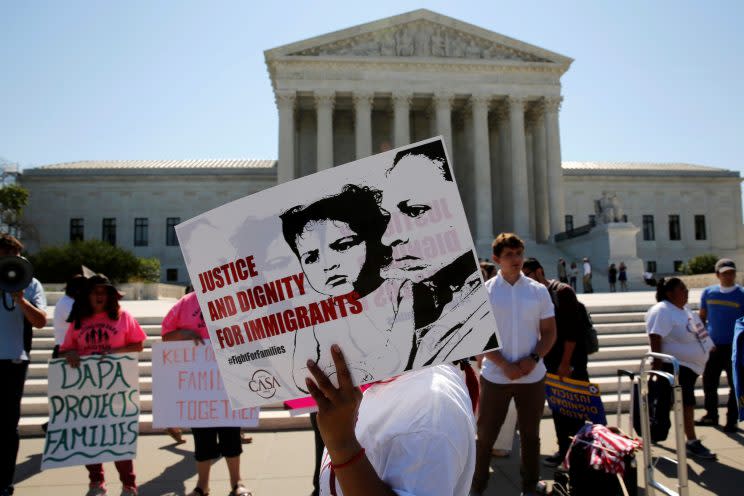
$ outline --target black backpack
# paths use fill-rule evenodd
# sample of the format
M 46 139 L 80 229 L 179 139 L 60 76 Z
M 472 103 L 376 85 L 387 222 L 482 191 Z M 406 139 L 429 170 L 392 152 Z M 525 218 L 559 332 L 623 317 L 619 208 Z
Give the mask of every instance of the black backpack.
M 598 336 L 590 314 L 583 303 L 577 299 L 578 320 L 581 327 L 583 340 L 583 347 L 587 355 L 591 355 L 599 350 Z M 549 286 L 550 295 L 556 309 L 558 309 L 558 302 L 557 291 L 564 286 L 571 287 L 563 283 L 552 281 Z
M 594 325 L 590 314 L 583 303 L 577 300 L 579 316 L 579 320 L 582 325 L 585 350 L 588 356 L 599 351 L 598 335 Z

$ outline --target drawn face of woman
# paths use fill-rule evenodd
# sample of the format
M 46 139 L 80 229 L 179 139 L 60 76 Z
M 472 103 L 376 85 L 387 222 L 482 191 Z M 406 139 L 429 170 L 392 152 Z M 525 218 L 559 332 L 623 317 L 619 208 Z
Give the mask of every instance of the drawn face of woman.
M 324 220 L 309 223 L 298 238 L 296 243 L 301 266 L 311 286 L 317 291 L 323 294 L 334 296 L 346 294 L 354 290 L 354 286 L 366 258 L 366 242 L 344 222 L 332 220 Z
M 89 301 L 94 313 L 99 313 L 104 311 L 108 300 L 108 291 L 107 286 L 103 285 L 96 285 L 89 295 Z

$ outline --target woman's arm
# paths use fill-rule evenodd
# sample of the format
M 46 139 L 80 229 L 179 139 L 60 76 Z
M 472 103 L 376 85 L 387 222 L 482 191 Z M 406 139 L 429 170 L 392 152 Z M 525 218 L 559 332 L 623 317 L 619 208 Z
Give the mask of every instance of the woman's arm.
M 359 407 L 362 397 L 361 390 L 353 386 L 350 374 L 340 349 L 337 345 L 332 345 L 331 352 L 338 376 L 339 388 L 334 387 L 328 378 L 319 368 L 314 361 L 309 360 L 307 366 L 316 381 L 307 378 L 306 383 L 310 393 L 318 405 L 318 426 L 330 457 L 332 465 L 339 468 L 334 469 L 335 476 L 342 489 L 345 496 L 396 496 L 390 487 L 382 481 L 367 457 L 362 451 L 362 447 L 357 440 L 354 429 Z
M 31 324 L 34 328 L 41 329 L 46 325 L 46 312 L 42 309 L 38 308 L 26 299 L 23 291 L 19 291 L 12 294 L 13 300 L 20 308 L 24 316 Z
M 655 334 L 649 334 L 650 347 L 652 352 L 661 353 L 662 347 L 662 336 Z M 654 358 L 653 365 L 653 369 L 658 371 L 661 367 L 661 361 Z

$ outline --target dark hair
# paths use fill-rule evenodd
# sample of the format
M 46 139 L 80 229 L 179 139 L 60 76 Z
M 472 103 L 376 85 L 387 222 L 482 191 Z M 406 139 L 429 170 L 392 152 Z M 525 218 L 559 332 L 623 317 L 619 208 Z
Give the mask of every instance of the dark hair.
M 500 233 L 494 240 L 492 244 L 493 254 L 497 257 L 501 255 L 502 251 L 506 248 L 519 249 L 519 248 L 524 249 L 524 242 L 516 234 L 512 233 Z
M 524 261 L 523 265 L 523 269 L 527 269 L 528 271 L 533 272 L 537 270 L 538 269 L 542 269 L 544 270 L 542 266 L 536 258 L 532 257 Z
M 77 298 L 76 298 L 69 316 L 66 322 L 74 322 L 74 329 L 80 329 L 82 324 L 82 320 L 87 318 L 93 315 L 93 309 L 90 303 L 90 295 L 97 286 L 102 285 L 106 287 L 108 296 L 105 308 L 108 317 L 113 320 L 118 320 L 120 308 L 119 301 L 119 293 L 106 276 L 96 274 L 86 280 L 82 287 Z
M 392 252 L 391 248 L 383 245 L 381 239 L 387 227 L 389 219 L 380 209 L 381 192 L 370 188 L 347 183 L 340 193 L 319 200 L 306 206 L 296 206 L 279 215 L 282 222 L 282 232 L 285 240 L 296 256 L 300 258 L 297 246 L 297 240 L 305 230 L 308 224 L 319 221 L 334 220 L 347 223 L 352 230 L 363 238 L 366 243 L 366 258 L 358 278 L 354 283 L 355 289 L 360 295 L 364 296 L 378 287 L 382 280 L 379 273 L 380 269 L 389 263 Z
M 495 276 L 497 271 L 496 267 L 492 262 L 485 261 L 480 262 L 480 267 L 483 274 L 485 281 Z
M 656 291 L 656 302 L 669 301 L 669 293 L 679 287 L 684 285 L 683 281 L 679 278 L 675 277 L 669 278 L 662 278 L 658 281 Z
M 424 156 L 435 164 L 439 170 L 443 178 L 447 181 L 452 181 L 452 175 L 447 160 L 444 148 L 441 140 L 437 140 L 398 152 L 393 161 L 393 165 L 387 170 L 386 174 L 390 173 L 402 159 L 408 156 Z
M 76 274 L 69 279 L 66 284 L 65 289 L 65 294 L 73 299 L 77 299 L 80 292 L 84 287 L 86 283 L 86 279 L 80 274 Z
M 20 253 L 24 249 L 24 245 L 15 237 L 7 233 L 0 233 L 0 249 L 12 251 Z

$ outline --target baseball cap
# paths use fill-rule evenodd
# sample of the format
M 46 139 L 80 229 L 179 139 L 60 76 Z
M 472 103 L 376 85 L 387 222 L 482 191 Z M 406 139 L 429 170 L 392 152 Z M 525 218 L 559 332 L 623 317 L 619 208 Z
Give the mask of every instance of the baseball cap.
M 732 270 L 736 272 L 736 267 L 734 261 L 730 259 L 723 258 L 717 261 L 715 265 L 715 269 L 716 273 L 718 273 Z

